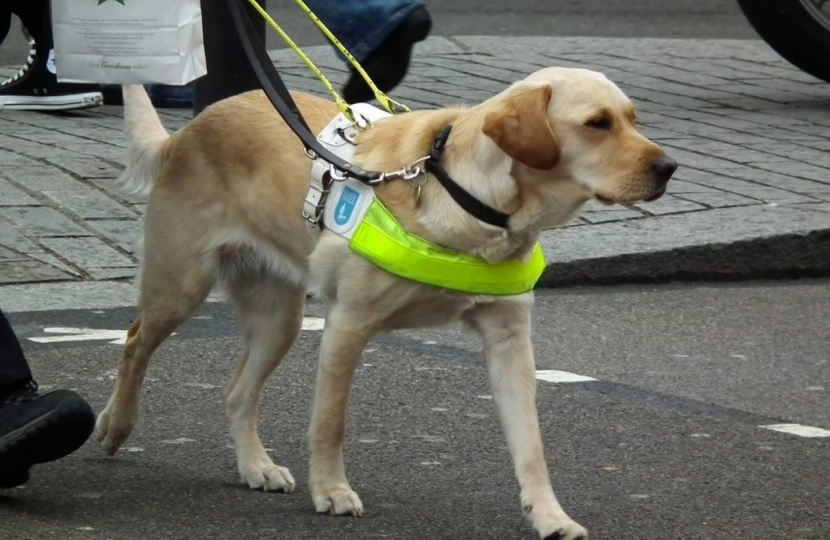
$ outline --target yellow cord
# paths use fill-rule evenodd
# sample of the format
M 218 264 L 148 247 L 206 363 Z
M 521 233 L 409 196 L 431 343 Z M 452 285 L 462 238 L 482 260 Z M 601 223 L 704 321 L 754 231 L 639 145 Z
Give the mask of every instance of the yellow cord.
M 249 2 L 298 56 L 316 76 L 327 90 L 334 100 L 338 108 L 350 122 L 355 122 L 354 114 L 348 104 L 336 91 L 328 80 L 316 66 L 270 16 L 255 0 L 248 0 Z
M 353 56 L 329 30 L 324 24 L 310 9 L 302 0 L 295 0 L 295 2 L 300 8 L 315 24 L 324 34 L 334 46 L 349 62 L 361 76 L 371 89 L 375 98 L 381 105 L 384 109 L 393 114 L 399 112 L 409 112 L 410 109 L 404 105 L 393 100 L 377 88 L 375 84 L 359 63 Z
M 349 62 L 367 83 L 374 94 L 375 98 L 386 111 L 393 114 L 411 111 L 408 107 L 392 99 L 380 91 L 359 63 L 308 7 L 302 0 L 295 0 L 300 9 L 308 16 L 338 50 Z M 254 0 L 247 0 L 255 9 L 269 24 L 274 30 L 307 66 L 311 70 L 333 98 L 338 108 L 350 122 L 355 122 L 354 114 L 348 104 L 337 92 L 332 85 L 319 69 L 292 40 L 263 8 Z

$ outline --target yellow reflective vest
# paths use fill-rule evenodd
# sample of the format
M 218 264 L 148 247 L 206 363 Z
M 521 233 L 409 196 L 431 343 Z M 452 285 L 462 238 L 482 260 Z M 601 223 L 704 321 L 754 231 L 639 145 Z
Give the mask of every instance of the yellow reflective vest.
M 379 199 L 375 198 L 349 241 L 350 249 L 391 274 L 422 283 L 442 288 L 469 293 L 492 295 L 515 295 L 531 291 L 546 267 L 541 247 L 537 242 L 527 264 L 515 259 L 493 264 L 481 258 L 440 247 L 406 231 Z

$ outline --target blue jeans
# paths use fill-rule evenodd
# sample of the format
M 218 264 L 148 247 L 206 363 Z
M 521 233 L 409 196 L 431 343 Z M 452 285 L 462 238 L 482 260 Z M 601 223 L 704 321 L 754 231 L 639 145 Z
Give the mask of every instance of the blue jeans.
M 411 12 L 424 4 L 416 0 L 304 0 L 310 9 L 316 14 L 345 47 L 358 61 L 362 62 L 382 44 Z

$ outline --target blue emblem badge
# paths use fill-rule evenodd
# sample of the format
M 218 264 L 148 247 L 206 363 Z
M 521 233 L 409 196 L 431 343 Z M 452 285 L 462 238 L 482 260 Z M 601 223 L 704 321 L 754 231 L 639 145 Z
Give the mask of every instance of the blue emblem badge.
M 346 186 L 344 188 L 336 207 L 334 218 L 336 225 L 342 226 L 347 223 L 352 216 L 360 196 L 358 192 L 351 188 Z

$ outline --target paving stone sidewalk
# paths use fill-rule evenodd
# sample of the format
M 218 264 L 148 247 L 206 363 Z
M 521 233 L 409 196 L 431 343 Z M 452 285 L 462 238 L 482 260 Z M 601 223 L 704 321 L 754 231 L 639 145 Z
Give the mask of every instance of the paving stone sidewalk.
M 591 203 L 576 223 L 547 233 L 544 240 L 548 261 L 558 268 L 574 267 L 581 276 L 612 261 L 649 254 L 681 254 L 705 246 L 740 246 L 771 238 L 809 238 L 825 241 L 830 217 L 830 86 L 791 67 L 760 41 L 567 38 L 432 38 L 418 48 L 410 75 L 394 96 L 416 109 L 484 100 L 532 71 L 552 65 L 582 67 L 603 71 L 636 101 L 643 133 L 663 145 L 682 165 L 666 196 L 655 203 L 608 207 Z M 0 285 L 56 281 L 77 282 L 125 280 L 134 276 L 137 266 L 135 247 L 145 200 L 117 192 L 114 180 L 123 168 L 125 159 L 120 107 L 105 106 L 91 111 L 60 114 L 0 111 Z M 288 51 L 273 51 L 272 56 L 290 88 L 322 94 L 320 86 Z M 339 86 L 348 72 L 327 47 L 315 47 L 308 51 Z M 167 128 L 178 129 L 190 119 L 190 111 L 164 110 L 160 112 Z

